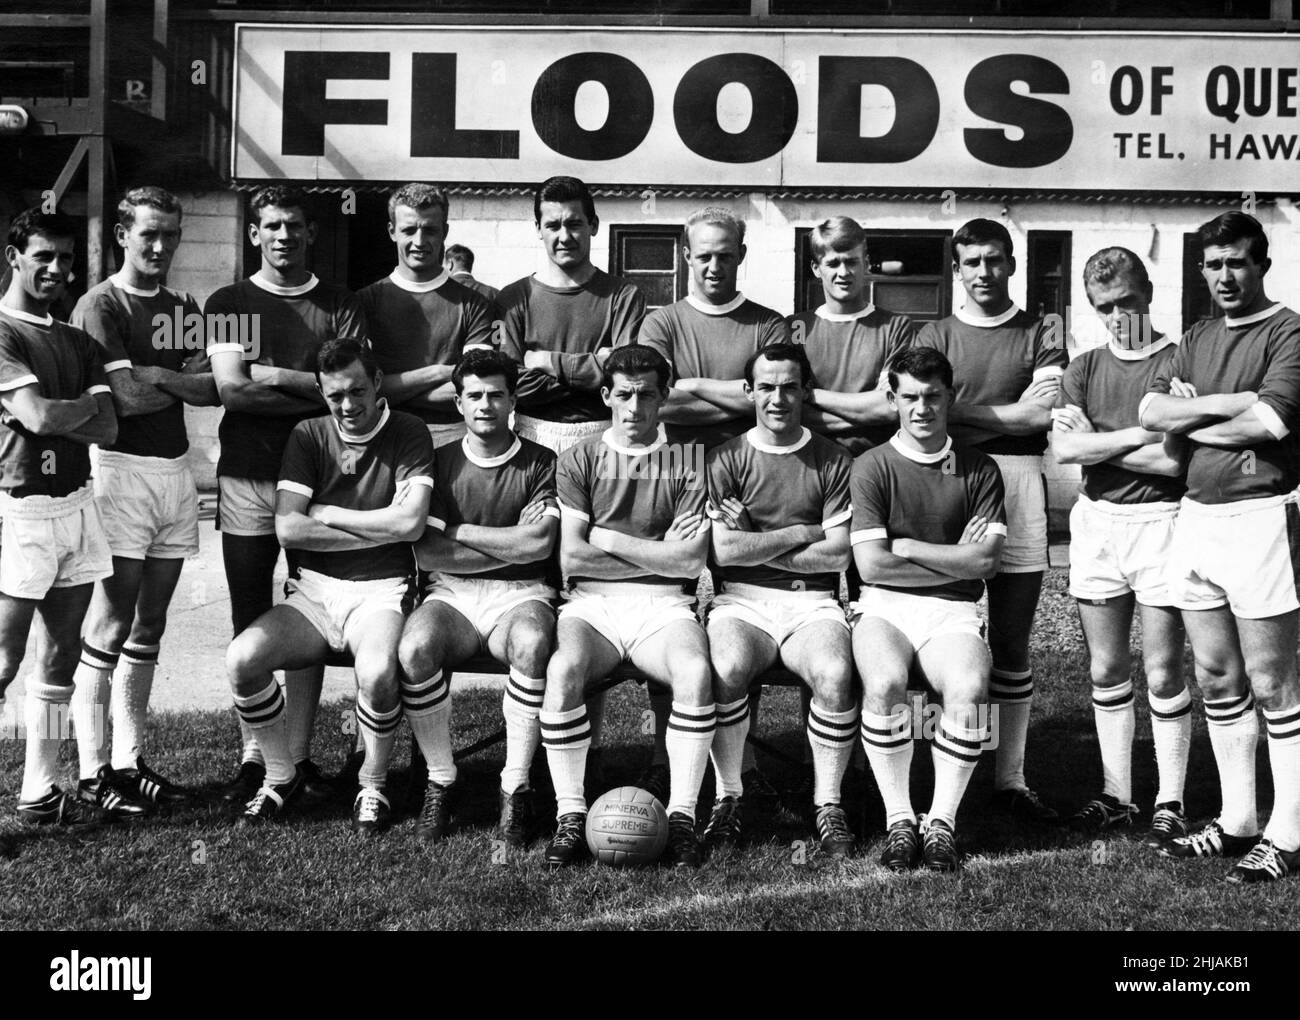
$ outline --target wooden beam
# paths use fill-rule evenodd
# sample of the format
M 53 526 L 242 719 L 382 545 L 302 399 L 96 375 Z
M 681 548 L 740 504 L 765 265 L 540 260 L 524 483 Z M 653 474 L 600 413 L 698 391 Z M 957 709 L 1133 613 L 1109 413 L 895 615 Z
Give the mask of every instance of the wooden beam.
M 152 68 L 152 82 L 150 102 L 152 116 L 160 121 L 166 119 L 166 108 L 169 61 L 164 58 L 167 52 L 169 21 L 169 0 L 154 0 L 153 39 L 151 62 Z
M 61 203 L 89 150 L 89 144 L 87 138 L 81 137 L 77 141 L 72 152 L 51 189 L 54 193 L 56 206 Z
M 87 184 L 87 286 L 94 287 L 105 277 L 105 143 L 108 98 L 107 93 L 108 41 L 107 22 L 107 0 L 91 0 L 90 50 L 89 55 L 89 91 L 91 103 L 90 131 L 86 139 L 89 149 Z
M 0 14 L 0 28 L 80 29 L 89 28 L 92 19 L 87 15 L 65 14 L 6 14 Z

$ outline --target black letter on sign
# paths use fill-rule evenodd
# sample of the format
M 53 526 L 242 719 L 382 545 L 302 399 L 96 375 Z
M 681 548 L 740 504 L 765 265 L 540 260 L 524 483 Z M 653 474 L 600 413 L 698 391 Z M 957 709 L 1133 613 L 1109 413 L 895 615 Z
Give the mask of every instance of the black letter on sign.
M 374 52 L 341 52 L 285 51 L 281 152 L 285 155 L 324 155 L 324 128 L 326 124 L 387 124 L 387 100 L 325 99 L 328 79 L 369 79 L 386 80 L 389 76 L 389 54 Z
M 554 151 L 571 158 L 586 160 L 610 160 L 626 156 L 637 148 L 649 132 L 653 116 L 654 102 L 652 89 L 644 73 L 629 59 L 613 53 L 589 52 L 572 54 L 551 64 L 539 77 L 532 94 L 532 119 L 539 138 Z M 609 109 L 604 125 L 590 132 L 579 125 L 575 115 L 575 103 L 578 89 L 589 80 L 603 85 L 609 97 Z
M 1067 112 L 1055 104 L 1011 92 L 1012 82 L 1023 81 L 1028 85 L 1030 93 L 1069 94 L 1069 80 L 1061 68 L 1044 58 L 1022 54 L 991 57 L 975 65 L 967 79 L 964 92 L 967 105 L 972 113 L 992 121 L 1017 125 L 1023 129 L 1024 137 L 1018 141 L 1010 141 L 1002 129 L 992 128 L 964 129 L 965 143 L 970 154 L 981 161 L 996 166 L 1023 168 L 1047 165 L 1061 158 L 1069 149 L 1073 135 L 1072 123 Z
M 821 57 L 819 61 L 819 92 L 817 154 L 818 162 L 887 163 L 905 162 L 919 156 L 933 139 L 940 117 L 940 100 L 934 81 L 921 65 L 902 57 Z M 895 104 L 895 119 L 889 131 L 881 136 L 865 138 L 859 135 L 862 85 L 881 85 L 893 95 Z
M 793 135 L 798 115 L 798 102 L 795 88 L 782 68 L 766 58 L 751 54 L 733 53 L 708 58 L 692 66 L 682 78 L 674 97 L 674 117 L 678 133 L 688 148 L 704 158 L 727 163 L 747 163 L 769 158 L 781 151 Z M 743 84 L 751 94 L 752 116 L 746 129 L 736 135 L 723 130 L 717 119 L 717 99 L 722 87 L 733 82 Z
M 457 55 L 453 53 L 414 53 L 412 59 L 411 157 L 418 157 L 519 159 L 518 132 L 509 130 L 457 129 L 455 125 L 456 107 L 456 71 Z

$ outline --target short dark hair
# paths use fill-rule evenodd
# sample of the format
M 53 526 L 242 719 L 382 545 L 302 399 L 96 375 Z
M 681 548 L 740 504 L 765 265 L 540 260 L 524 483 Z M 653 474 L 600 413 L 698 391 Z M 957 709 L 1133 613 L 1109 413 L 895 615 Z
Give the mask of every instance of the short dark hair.
M 826 219 L 809 230 L 809 247 L 814 260 L 819 262 L 831 252 L 841 253 L 850 251 L 859 246 L 867 247 L 867 236 L 865 230 L 857 221 L 845 216 L 839 216 Z
M 182 216 L 182 207 L 175 195 L 159 187 L 153 186 L 141 186 L 127 191 L 118 205 L 118 223 L 128 231 L 134 224 L 136 207 L 147 206 L 165 214 L 176 214 L 179 222 Z
M 632 344 L 615 349 L 606 360 L 603 367 L 602 384 L 605 388 L 612 389 L 614 385 L 615 372 L 627 376 L 656 373 L 660 389 L 667 389 L 670 385 L 671 367 L 666 359 L 654 348 L 638 344 Z
M 937 349 L 926 347 L 912 347 L 897 354 L 890 362 L 888 368 L 888 382 L 892 391 L 897 392 L 899 376 L 907 375 L 921 382 L 928 382 L 937 379 L 948 389 L 953 388 L 953 369 L 949 360 Z
M 1231 211 L 1220 215 L 1200 226 L 1196 233 L 1202 250 L 1207 247 L 1232 245 L 1242 240 L 1249 240 L 1248 253 L 1257 264 L 1268 257 L 1269 243 L 1262 224 L 1254 217 L 1243 212 Z
M 350 337 L 339 337 L 325 341 L 320 347 L 317 357 L 316 379 L 319 386 L 323 374 L 331 374 L 341 371 L 356 362 L 360 363 L 370 379 L 374 379 L 379 372 L 379 368 L 373 352 L 366 341 Z
M 316 219 L 313 205 L 307 193 L 299 188 L 287 185 L 271 185 L 258 189 L 249 200 L 249 211 L 254 222 L 260 224 L 260 215 L 262 210 L 268 207 L 289 208 L 299 208 L 308 224 Z
M 960 262 L 958 246 L 980 245 L 997 242 L 1001 244 L 1008 259 L 1012 258 L 1014 253 L 1012 239 L 1006 227 L 994 220 L 983 218 L 976 218 L 962 225 L 952 237 L 952 259 L 955 264 Z
M 1149 274 L 1141 258 L 1127 248 L 1112 246 L 1100 250 L 1088 258 L 1083 270 L 1083 281 L 1086 289 L 1092 283 L 1106 284 L 1120 276 L 1129 276 L 1137 283 L 1144 287 L 1150 284 Z
M 806 388 L 812 383 L 813 373 L 804 345 L 785 342 L 777 342 L 759 349 L 749 356 L 744 367 L 744 378 L 752 389 L 754 382 L 754 366 L 760 358 L 770 362 L 788 361 L 796 363 L 800 369 L 801 385 Z
M 465 353 L 453 370 L 452 380 L 456 395 L 463 393 L 463 381 L 466 376 L 473 376 L 481 379 L 493 376 L 502 376 L 505 380 L 508 393 L 513 395 L 516 391 L 519 369 L 518 363 L 511 358 L 495 350 L 475 349 Z
M 20 252 L 25 252 L 31 236 L 42 235 L 51 238 L 77 238 L 77 228 L 75 222 L 67 215 L 60 213 L 46 213 L 39 207 L 33 207 L 18 214 L 10 224 L 7 241 Z
M 442 210 L 445 223 L 449 218 L 449 202 L 446 192 L 438 186 L 422 183 L 408 183 L 398 188 L 389 198 L 387 205 L 389 223 L 395 223 L 395 213 L 398 206 L 405 206 L 417 212 L 425 208 L 436 207 Z
M 541 207 L 544 202 L 554 202 L 559 203 L 580 201 L 585 216 L 589 222 L 596 219 L 594 200 L 588 187 L 583 181 L 571 176 L 554 176 L 541 183 L 535 191 L 534 200 L 535 223 L 540 224 L 541 218 Z
M 452 244 L 445 247 L 444 260 L 450 260 L 459 266 L 463 266 L 465 271 L 472 272 L 475 260 L 475 253 L 466 246 L 459 244 Z

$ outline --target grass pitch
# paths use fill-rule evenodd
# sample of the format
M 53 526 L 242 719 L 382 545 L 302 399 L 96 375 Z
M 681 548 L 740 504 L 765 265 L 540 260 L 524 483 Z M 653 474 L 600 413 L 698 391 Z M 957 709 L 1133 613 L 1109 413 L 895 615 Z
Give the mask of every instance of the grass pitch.
M 415 841 L 410 817 L 373 842 L 359 841 L 349 830 L 346 802 L 271 828 L 242 832 L 211 802 L 167 818 L 85 832 L 26 829 L 12 814 L 23 760 L 21 741 L 0 742 L 0 837 L 8 847 L 0 862 L 0 927 L 7 929 L 704 929 L 1292 929 L 1300 923 L 1296 880 L 1242 889 L 1224 886 L 1225 863 L 1163 861 L 1139 844 L 1153 799 L 1155 778 L 1149 724 L 1140 695 L 1135 752 L 1135 794 L 1144 818 L 1130 834 L 1094 839 L 1007 822 L 990 812 L 992 761 L 981 762 L 962 807 L 957 831 L 969 858 L 961 875 L 890 875 L 875 863 L 883 841 L 883 810 L 868 772 L 850 769 L 846 802 L 859 837 L 858 855 L 847 863 L 828 860 L 818 852 L 801 793 L 808 778 L 803 769 L 760 755 L 760 765 L 785 795 L 782 803 L 747 808 L 751 845 L 688 875 L 661 868 L 621 870 L 591 864 L 551 874 L 542 863 L 545 833 L 525 851 L 510 851 L 492 839 L 501 745 L 462 762 L 457 833 L 434 848 Z M 1100 776 L 1083 646 L 1062 571 L 1049 573 L 1033 641 L 1037 688 L 1028 758 L 1029 780 L 1049 802 L 1069 812 L 1100 791 Z M 152 763 L 166 774 L 201 789 L 231 774 L 238 737 L 233 712 L 159 714 L 151 723 Z M 645 692 L 628 683 L 611 692 L 607 714 L 606 787 L 632 783 L 649 757 L 648 737 L 640 735 Z M 1200 709 L 1196 708 L 1187 801 L 1192 818 L 1209 817 L 1218 807 L 1217 777 Z M 500 727 L 500 695 L 489 690 L 456 693 L 453 739 L 461 747 Z M 797 691 L 773 690 L 765 696 L 760 734 L 796 758 L 800 756 Z M 319 711 L 314 757 L 329 771 L 339 767 L 353 740 L 343 729 L 351 704 L 334 702 Z M 916 748 L 913 791 L 918 809 L 928 804 L 931 781 L 927 744 Z M 553 817 L 553 795 L 540 751 L 533 773 L 543 817 Z M 1266 752 L 1260 740 L 1259 802 L 1272 803 Z M 400 796 L 408 753 L 401 738 L 391 790 Z M 75 784 L 75 747 L 65 744 L 66 783 Z M 702 818 L 713 795 L 711 774 L 700 799 Z

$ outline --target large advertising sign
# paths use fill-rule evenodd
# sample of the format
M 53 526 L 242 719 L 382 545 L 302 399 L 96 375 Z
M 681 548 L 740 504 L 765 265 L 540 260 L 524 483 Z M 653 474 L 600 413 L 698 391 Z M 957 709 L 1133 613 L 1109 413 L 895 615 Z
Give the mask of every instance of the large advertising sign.
M 243 180 L 282 178 L 323 182 L 414 179 L 487 183 L 532 183 L 561 172 L 599 183 L 790 188 L 871 187 L 1260 191 L 1300 192 L 1300 48 L 1294 39 L 1256 35 L 620 28 L 596 31 L 574 28 L 279 26 L 258 24 L 237 27 L 233 174 Z

